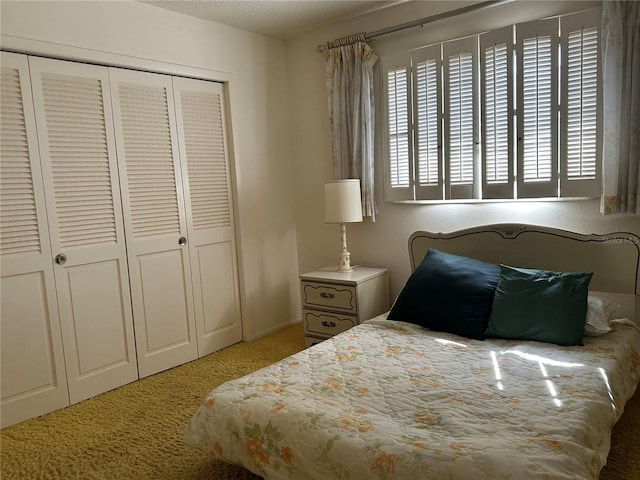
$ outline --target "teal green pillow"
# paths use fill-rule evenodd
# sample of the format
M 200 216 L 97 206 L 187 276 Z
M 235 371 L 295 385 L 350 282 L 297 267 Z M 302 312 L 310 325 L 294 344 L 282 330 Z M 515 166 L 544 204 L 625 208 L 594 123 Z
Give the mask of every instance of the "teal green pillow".
M 500 264 L 500 275 L 485 336 L 512 339 L 530 340 L 553 343 L 566 346 L 581 344 L 583 336 L 587 307 L 588 286 L 593 273 L 561 272 L 516 268 Z

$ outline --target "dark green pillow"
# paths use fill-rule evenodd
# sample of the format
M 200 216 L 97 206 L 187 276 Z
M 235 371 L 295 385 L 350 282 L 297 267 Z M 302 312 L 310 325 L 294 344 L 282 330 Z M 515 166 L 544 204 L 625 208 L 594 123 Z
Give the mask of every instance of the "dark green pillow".
M 541 341 L 567 346 L 580 344 L 583 336 L 587 307 L 588 286 L 593 273 L 563 272 L 517 268 L 500 265 L 500 276 L 494 299 L 486 336 L 513 339 Z
M 471 338 L 483 340 L 491 309 L 494 292 L 498 282 L 500 269 L 498 265 L 484 262 L 476 259 L 450 254 L 433 249 L 429 249 L 423 260 L 411 275 L 393 306 L 387 319 L 404 321 L 417 324 L 433 330 L 453 333 Z

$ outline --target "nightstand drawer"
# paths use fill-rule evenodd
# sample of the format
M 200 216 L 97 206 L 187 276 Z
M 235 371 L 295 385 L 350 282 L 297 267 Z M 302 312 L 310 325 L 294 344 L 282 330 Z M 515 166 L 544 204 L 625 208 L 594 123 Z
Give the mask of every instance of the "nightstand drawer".
M 320 338 L 308 336 L 304 336 L 305 342 L 305 348 L 308 348 L 317 344 L 321 343 L 323 341 L 327 339 L 325 338 Z
M 303 309 L 304 329 L 306 334 L 327 336 L 332 336 L 347 330 L 351 328 L 357 324 L 357 317 L 353 316 L 339 315 L 318 311 Z
M 334 309 L 355 314 L 357 310 L 356 289 L 354 286 L 342 285 L 332 285 L 324 283 L 308 282 L 302 281 L 302 297 L 303 307 L 322 308 Z

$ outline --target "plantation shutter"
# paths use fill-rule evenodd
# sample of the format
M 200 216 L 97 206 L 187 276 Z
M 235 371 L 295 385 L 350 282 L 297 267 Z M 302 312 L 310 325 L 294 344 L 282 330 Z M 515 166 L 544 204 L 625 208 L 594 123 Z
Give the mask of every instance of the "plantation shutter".
M 601 109 L 601 92 L 598 80 L 600 68 L 599 8 L 567 16 L 561 18 L 561 43 L 562 51 L 561 72 L 562 112 L 561 178 L 561 195 L 565 197 L 588 196 L 597 196 L 599 192 L 601 125 L 598 121 L 598 113 Z
M 386 134 L 384 138 L 385 164 L 385 198 L 389 201 L 413 200 L 413 188 L 414 178 L 412 165 L 413 151 L 411 140 L 411 88 L 410 84 L 411 74 L 411 58 L 409 54 L 404 54 L 386 57 L 382 60 L 383 82 L 383 87 L 386 94 L 383 109 L 383 124 L 386 128 Z
M 443 199 L 442 151 L 441 104 L 441 47 L 440 44 L 421 49 L 412 53 L 413 77 L 413 115 L 414 121 L 415 195 L 417 200 L 430 200 Z
M 516 26 L 518 64 L 518 104 L 517 108 L 518 124 L 518 171 L 517 194 L 518 198 L 544 197 L 556 197 L 558 190 L 557 114 L 558 106 L 557 83 L 558 53 L 558 18 L 521 24 Z
M 446 147 L 445 156 L 445 199 L 464 199 L 473 198 L 474 194 L 473 188 L 476 171 L 476 162 L 479 158 L 479 139 L 477 97 L 477 37 L 470 37 L 465 39 L 443 43 L 445 99 L 445 143 Z
M 505 199 L 514 197 L 513 164 L 513 26 L 480 35 L 480 51 L 482 83 L 481 101 L 482 107 L 482 149 L 483 153 L 482 172 L 482 198 Z

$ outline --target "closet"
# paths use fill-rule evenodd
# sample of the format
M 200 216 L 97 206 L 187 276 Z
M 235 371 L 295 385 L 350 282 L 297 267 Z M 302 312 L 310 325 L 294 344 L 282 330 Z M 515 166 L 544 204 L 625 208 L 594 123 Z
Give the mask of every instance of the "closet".
M 242 340 L 238 282 L 222 85 L 212 82 L 2 52 L 1 105 L 0 215 L 2 427 L 50 411 L 202 356 Z

